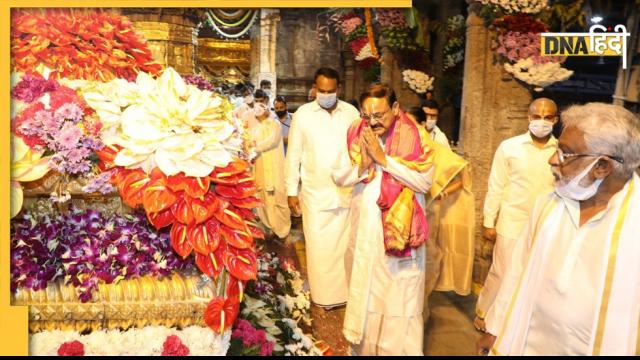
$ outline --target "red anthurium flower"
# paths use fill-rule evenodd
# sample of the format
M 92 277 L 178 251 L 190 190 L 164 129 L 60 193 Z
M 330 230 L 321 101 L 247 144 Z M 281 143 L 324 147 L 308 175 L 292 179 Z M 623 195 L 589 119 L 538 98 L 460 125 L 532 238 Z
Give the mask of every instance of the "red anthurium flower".
M 250 231 L 246 226 L 244 230 L 235 230 L 228 227 L 224 225 L 221 225 L 219 230 L 222 237 L 226 242 L 227 244 L 239 249 L 246 249 L 250 248 L 253 244 L 253 238 Z
M 230 328 L 235 321 L 239 311 L 239 304 L 238 299 L 217 297 L 210 302 L 205 310 L 205 323 L 212 329 L 221 333 Z
M 143 195 L 151 181 L 148 175 L 143 171 L 138 169 L 132 171 L 125 176 L 118 186 L 121 196 L 126 204 L 132 207 L 136 207 L 143 202 Z M 153 212 L 160 212 L 159 211 L 151 211 Z
M 249 169 L 250 164 L 246 161 L 241 159 L 236 159 L 229 163 L 226 167 L 220 168 L 216 167 L 211 175 L 212 180 L 221 179 L 235 175 L 242 174 L 245 170 Z
M 227 251 L 227 246 L 221 241 L 218 247 L 214 252 L 204 255 L 196 252 L 195 258 L 197 267 L 205 274 L 212 278 L 216 279 L 221 272 L 224 266 L 224 255 Z
M 189 202 L 189 197 L 183 196 L 182 198 L 176 201 L 176 203 L 171 206 L 171 210 L 177 221 L 183 224 L 188 225 L 193 224 L 195 220 L 193 211 Z
M 252 209 L 263 205 L 262 201 L 252 196 L 251 196 L 244 198 L 240 199 L 234 198 L 226 198 L 226 201 L 227 200 L 237 207 L 247 209 Z
M 215 188 L 216 193 L 222 196 L 229 198 L 241 199 L 246 198 L 252 196 L 256 193 L 256 187 L 254 181 L 249 181 L 244 183 L 233 186 L 222 185 L 218 184 Z
M 256 239 L 264 239 L 265 237 L 263 231 L 256 227 L 251 225 L 252 224 L 248 224 L 248 227 L 250 231 L 253 238 Z
M 185 176 L 182 172 L 175 175 L 168 177 L 167 181 L 167 185 L 172 191 L 176 192 L 181 191 L 185 191 L 190 197 L 195 198 L 199 198 L 205 195 L 209 191 L 210 181 L 209 177 L 196 178 L 198 177 L 191 177 Z
M 257 275 L 257 260 L 255 252 L 253 249 L 236 249 L 232 247 L 229 247 L 224 258 L 226 268 L 229 270 L 230 274 L 237 278 L 237 279 L 246 281 L 256 279 Z
M 250 221 L 254 220 L 257 216 L 256 215 L 253 211 L 249 209 L 233 207 L 233 211 L 237 213 L 246 221 Z
M 147 212 L 159 212 L 168 208 L 177 202 L 178 198 L 166 185 L 166 179 L 162 175 L 154 179 L 153 180 L 154 174 L 152 171 L 152 180 L 143 192 L 143 206 Z
M 242 302 L 244 294 L 245 282 L 239 280 L 232 276 L 227 277 L 226 292 L 228 298 L 236 298 L 240 302 Z
M 195 198 L 191 198 L 189 201 L 190 205 L 194 218 L 196 224 L 200 224 L 210 219 L 214 215 L 215 210 L 210 210 L 210 207 L 217 205 L 208 203 L 208 201 L 213 201 L 217 202 L 217 199 L 214 198 L 216 197 L 212 195 L 209 197 Z
M 170 208 L 158 213 L 147 213 L 147 217 L 149 221 L 156 229 L 160 229 L 167 226 L 172 224 L 176 220 Z
M 193 225 L 189 227 L 188 236 L 190 242 L 194 247 L 197 253 L 205 255 L 212 253 L 219 247 L 221 234 L 220 233 L 219 224 L 213 219 L 203 224 L 197 225 Z
M 193 249 L 193 244 L 189 241 L 188 232 L 188 226 L 179 223 L 175 223 L 172 228 L 170 236 L 173 249 L 180 255 L 183 259 L 190 255 Z

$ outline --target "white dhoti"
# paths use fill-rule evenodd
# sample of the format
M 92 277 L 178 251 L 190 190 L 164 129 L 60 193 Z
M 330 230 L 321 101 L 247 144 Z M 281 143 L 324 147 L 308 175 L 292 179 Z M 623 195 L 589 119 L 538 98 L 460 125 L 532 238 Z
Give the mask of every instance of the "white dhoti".
M 492 264 L 481 291 L 479 295 L 476 307 L 476 313 L 479 317 L 484 318 L 494 302 L 500 288 L 504 275 L 509 267 L 512 253 L 517 239 L 506 238 L 498 233 L 494 247 Z
M 331 210 L 317 210 L 307 208 L 303 198 L 302 205 L 303 229 L 305 240 L 307 267 L 307 273 L 310 287 L 312 303 L 322 306 L 332 306 L 344 304 L 347 298 L 347 286 L 344 263 L 344 258 L 350 232 L 348 208 L 339 208 Z

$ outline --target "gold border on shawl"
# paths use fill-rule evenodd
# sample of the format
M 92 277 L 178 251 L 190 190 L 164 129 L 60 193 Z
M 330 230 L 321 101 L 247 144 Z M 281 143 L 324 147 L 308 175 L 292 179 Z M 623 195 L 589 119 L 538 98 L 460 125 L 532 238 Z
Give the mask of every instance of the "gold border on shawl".
M 620 236 L 624 220 L 628 211 L 630 201 L 634 186 L 634 181 L 632 180 L 626 195 L 615 225 L 611 243 L 604 290 L 598 318 L 595 342 L 594 343 L 593 356 L 600 356 L 604 333 L 604 328 L 606 323 L 607 313 L 612 287 L 613 277 L 614 275 Z
M 532 251 L 530 251 L 527 257 L 526 264 L 521 274 L 516 287 L 516 290 L 512 296 L 508 310 L 504 320 L 499 334 L 497 338 L 497 342 L 492 348 L 492 350 L 497 349 L 501 343 L 502 336 L 505 331 L 518 295 L 521 289 L 521 284 L 530 262 L 531 258 Z M 553 209 L 555 209 L 559 203 L 555 197 L 547 202 L 544 206 L 541 215 L 534 229 L 534 233 L 532 238 L 533 242 L 531 248 L 534 246 L 536 239 L 537 234 L 541 226 L 542 226 Z M 555 203 L 553 207 L 548 206 L 552 203 Z M 494 351 L 498 354 L 497 350 Z

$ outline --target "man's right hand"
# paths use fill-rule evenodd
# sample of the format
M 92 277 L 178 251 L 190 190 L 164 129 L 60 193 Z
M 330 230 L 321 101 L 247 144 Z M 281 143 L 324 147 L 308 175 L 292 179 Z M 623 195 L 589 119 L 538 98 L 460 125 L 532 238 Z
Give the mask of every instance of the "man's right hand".
M 493 334 L 486 333 L 480 338 L 476 344 L 476 346 L 477 354 L 481 356 L 486 356 L 488 355 L 490 350 L 493 346 L 496 340 L 496 336 L 492 335 Z
M 288 199 L 288 204 L 291 211 L 294 215 L 295 216 L 300 216 L 301 214 L 301 210 L 299 200 L 297 196 L 289 196 Z
M 497 233 L 495 229 L 496 228 L 489 228 L 483 227 L 483 237 L 488 240 L 495 241 L 497 237 Z

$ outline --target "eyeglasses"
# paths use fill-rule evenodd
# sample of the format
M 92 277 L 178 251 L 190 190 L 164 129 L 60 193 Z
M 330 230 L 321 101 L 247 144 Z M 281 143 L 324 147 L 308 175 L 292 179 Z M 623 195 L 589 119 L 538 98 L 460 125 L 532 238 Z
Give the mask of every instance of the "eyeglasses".
M 611 159 L 622 164 L 624 163 L 624 159 L 620 158 L 620 157 L 603 154 L 580 154 L 564 153 L 560 148 L 556 148 L 556 152 L 560 165 L 565 165 L 568 158 L 586 157 L 590 156 L 591 157 L 606 157 Z
M 370 114 L 361 113 L 361 117 L 367 121 L 376 120 L 376 122 L 380 122 L 384 117 L 391 109 L 390 108 L 384 111 L 385 112 L 379 113 Z

